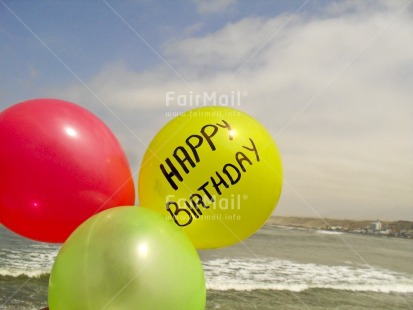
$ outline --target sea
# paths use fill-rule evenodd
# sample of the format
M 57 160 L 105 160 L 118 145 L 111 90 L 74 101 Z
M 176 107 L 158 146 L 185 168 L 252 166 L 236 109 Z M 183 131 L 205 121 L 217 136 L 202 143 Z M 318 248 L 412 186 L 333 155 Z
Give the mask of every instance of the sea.
M 230 247 L 213 250 L 204 250 L 199 252 L 204 268 L 207 290 L 207 298 L 206 309 L 234 310 L 269 309 L 338 309 L 413 309 L 413 239 L 406 239 L 286 227 L 267 224 L 251 237 Z M 47 306 L 47 295 L 49 275 L 60 245 L 35 242 L 16 235 L 0 225 L 0 309 L 8 310 L 41 309 Z

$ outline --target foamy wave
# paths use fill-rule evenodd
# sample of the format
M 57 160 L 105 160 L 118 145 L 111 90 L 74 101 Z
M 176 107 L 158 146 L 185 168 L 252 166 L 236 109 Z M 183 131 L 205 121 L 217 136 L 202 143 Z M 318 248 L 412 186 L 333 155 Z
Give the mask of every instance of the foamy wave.
M 10 276 L 17 277 L 19 276 L 36 277 L 46 273 L 50 273 L 52 267 L 59 249 L 59 245 L 37 244 L 28 244 L 26 247 L 17 249 L 9 248 L 2 249 L 0 253 L 0 276 Z
M 344 232 L 333 231 L 321 230 L 317 230 L 317 233 L 323 234 L 334 235 L 342 235 L 343 233 Z
M 17 278 L 19 277 L 36 278 L 37 278 L 50 275 L 50 271 L 40 270 L 24 271 L 20 270 L 16 270 L 4 269 L 0 268 L 0 278 L 1 276 Z
M 215 290 L 227 290 L 248 291 L 260 289 L 269 290 L 285 290 L 298 292 L 314 288 L 324 288 L 341 290 L 360 291 L 366 291 L 388 293 L 394 292 L 399 293 L 413 293 L 413 276 L 376 268 L 367 267 L 341 266 L 333 266 L 310 264 L 303 264 L 284 260 L 262 259 L 216 259 L 204 262 L 205 275 L 207 282 L 207 288 Z

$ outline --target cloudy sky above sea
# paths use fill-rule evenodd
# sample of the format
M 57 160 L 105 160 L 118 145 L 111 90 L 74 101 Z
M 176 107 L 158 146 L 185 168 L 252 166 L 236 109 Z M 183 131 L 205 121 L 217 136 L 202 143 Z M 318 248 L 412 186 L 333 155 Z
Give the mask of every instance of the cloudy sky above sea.
M 151 139 L 172 118 L 171 114 L 196 107 L 195 96 L 216 94 L 218 98 L 236 98 L 234 107 L 251 115 L 263 124 L 275 139 L 282 157 L 285 177 L 282 195 L 274 214 L 282 215 L 363 219 L 413 220 L 413 0 L 365 1 L 291 1 L 205 0 L 153 1 L 144 0 L 62 1 L 0 1 L 0 112 L 13 104 L 29 99 L 49 97 L 67 100 L 83 106 L 97 115 L 113 130 L 125 149 L 136 179 L 142 157 Z

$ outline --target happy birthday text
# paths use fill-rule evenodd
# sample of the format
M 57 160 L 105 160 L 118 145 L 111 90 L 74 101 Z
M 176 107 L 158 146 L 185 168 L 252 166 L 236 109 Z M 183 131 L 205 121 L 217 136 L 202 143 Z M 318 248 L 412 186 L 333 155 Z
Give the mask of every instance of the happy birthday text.
M 166 209 L 174 220 L 177 225 L 182 226 L 186 226 L 190 224 L 194 218 L 200 218 L 203 214 L 201 209 L 210 209 L 210 204 L 215 201 L 215 197 L 222 195 L 224 190 L 238 183 L 241 179 L 243 174 L 247 172 L 248 167 L 260 161 L 259 153 L 253 139 L 249 138 L 247 145 L 242 145 L 235 153 L 233 157 L 233 161 L 223 164 L 221 169 L 212 172 L 210 177 L 202 182 L 195 193 L 191 194 L 187 199 L 179 199 L 179 203 L 176 201 L 167 201 L 166 205 Z M 190 173 L 201 161 L 198 149 L 205 145 L 212 152 L 217 151 L 217 144 L 214 137 L 222 130 L 226 130 L 229 144 L 233 140 L 235 135 L 228 121 L 222 120 L 222 123 L 208 124 L 202 127 L 199 133 L 190 135 L 185 139 L 185 143 L 176 147 L 171 156 L 166 158 L 164 163 L 160 164 L 160 170 L 172 189 L 178 190 L 179 186 L 185 186 L 184 182 L 184 176 Z

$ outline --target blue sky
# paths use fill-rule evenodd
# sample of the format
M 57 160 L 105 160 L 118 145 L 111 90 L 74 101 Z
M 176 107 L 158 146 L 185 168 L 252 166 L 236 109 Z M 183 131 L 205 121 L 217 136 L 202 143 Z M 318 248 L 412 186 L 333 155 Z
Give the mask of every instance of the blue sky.
M 223 95 L 239 91 L 242 95 L 238 108 L 259 120 L 274 137 L 281 151 L 285 173 L 285 185 L 275 214 L 348 218 L 413 219 L 413 87 L 413 1 L 242 1 L 232 0 L 210 1 L 8 1 L 0 0 L 0 111 L 15 103 L 34 98 L 50 97 L 68 100 L 88 108 L 108 124 L 122 142 L 136 176 L 146 146 L 159 129 L 171 119 L 169 112 L 183 111 L 191 108 L 166 101 L 166 94 L 172 91 L 177 95 L 187 96 L 191 93 L 216 92 Z

